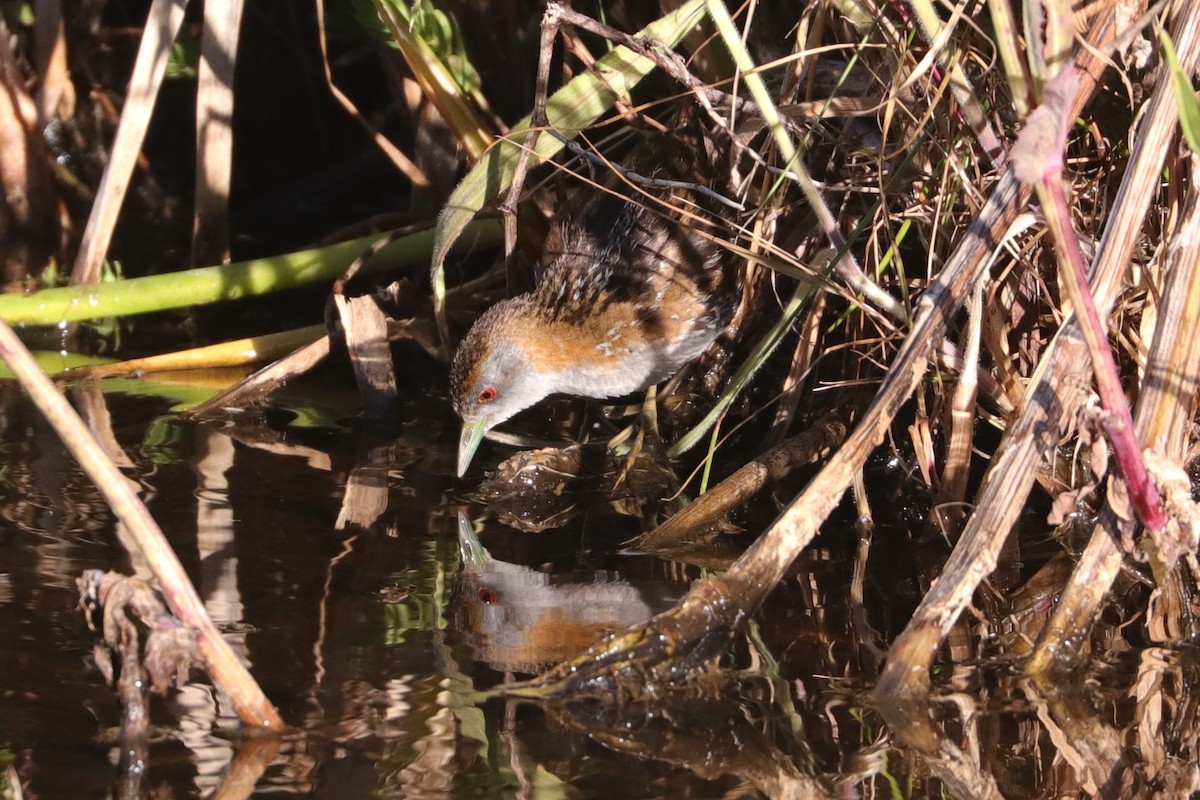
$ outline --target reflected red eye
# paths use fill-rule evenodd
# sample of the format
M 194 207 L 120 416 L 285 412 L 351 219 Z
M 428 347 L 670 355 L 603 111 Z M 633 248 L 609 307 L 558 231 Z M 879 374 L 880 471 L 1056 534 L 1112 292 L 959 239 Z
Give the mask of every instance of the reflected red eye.
M 497 391 L 494 386 L 489 386 L 481 390 L 478 396 L 478 401 L 482 403 L 488 403 L 495 399 L 497 395 Z
M 485 605 L 493 605 L 497 603 L 499 598 L 495 590 L 488 587 L 480 587 L 478 590 L 477 595 L 479 602 Z

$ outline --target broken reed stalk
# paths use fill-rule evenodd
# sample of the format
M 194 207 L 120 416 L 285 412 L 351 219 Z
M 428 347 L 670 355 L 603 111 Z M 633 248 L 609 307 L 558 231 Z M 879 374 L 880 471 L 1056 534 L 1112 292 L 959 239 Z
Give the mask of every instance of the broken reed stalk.
M 159 584 L 168 605 L 180 622 L 195 629 L 199 648 L 213 682 L 228 695 L 239 718 L 246 725 L 277 732 L 284 730 L 283 720 L 212 622 L 181 564 L 147 509 L 124 476 L 108 459 L 82 420 L 45 374 L 8 324 L 0 320 L 0 357 L 6 362 L 39 409 L 104 496 L 119 519 L 126 524 Z
M 799 467 L 824 458 L 845 439 L 845 422 L 834 412 L 810 428 L 749 462 L 660 525 L 630 542 L 629 546 L 636 550 L 650 552 L 689 545 L 699 532 L 719 521 L 723 515 L 759 492 L 768 482 L 781 480 Z
M 887 664 L 875 693 L 886 714 L 899 698 L 922 698 L 928 695 L 929 668 L 938 645 L 970 602 L 981 581 L 994 569 L 1001 548 L 1026 503 L 1036 477 L 1037 466 L 1044 453 L 1058 442 L 1058 433 L 1076 414 L 1088 386 L 1075 378 L 1083 367 L 1078 358 L 1086 355 L 1074 318 L 1068 319 L 1044 354 L 1024 394 L 1018 416 L 1010 423 L 990 465 L 972 515 L 940 576 L 923 598 L 908 625 L 890 648 Z M 1078 114 L 1091 95 L 1106 63 L 1096 55 L 1114 35 L 1114 15 L 1110 10 L 1094 22 L 1089 34 L 1090 48 L 1080 48 L 1075 61 L 1086 78 L 1072 105 L 1072 114 Z M 1112 255 L 1125 260 L 1117 262 L 1101 246 L 1100 266 L 1093 280 L 1100 307 L 1110 308 L 1135 237 L 1128 231 L 1128 238 L 1112 248 Z M 1023 186 L 1019 194 L 1022 207 L 1030 192 Z M 1009 178 L 1017 185 L 1010 165 Z M 909 718 L 904 713 L 896 721 Z M 1014 218 L 1019 207 L 1011 209 Z

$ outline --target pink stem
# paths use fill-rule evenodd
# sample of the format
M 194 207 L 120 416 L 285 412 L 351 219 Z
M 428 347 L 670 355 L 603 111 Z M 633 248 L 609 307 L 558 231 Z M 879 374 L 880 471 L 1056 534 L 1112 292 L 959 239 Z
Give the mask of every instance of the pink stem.
M 1075 231 L 1071 225 L 1066 197 L 1062 185 L 1062 150 L 1055 149 L 1056 156 L 1046 158 L 1045 171 L 1036 186 L 1056 248 L 1065 259 L 1060 261 L 1060 279 L 1065 281 L 1091 356 L 1101 404 L 1106 413 L 1104 425 L 1112 444 L 1116 465 L 1127 486 L 1132 506 L 1145 527 L 1154 531 L 1161 530 L 1167 520 L 1161 498 L 1146 469 L 1140 446 L 1136 439 L 1128 400 L 1122 388 L 1115 360 L 1086 277 L 1086 269 Z

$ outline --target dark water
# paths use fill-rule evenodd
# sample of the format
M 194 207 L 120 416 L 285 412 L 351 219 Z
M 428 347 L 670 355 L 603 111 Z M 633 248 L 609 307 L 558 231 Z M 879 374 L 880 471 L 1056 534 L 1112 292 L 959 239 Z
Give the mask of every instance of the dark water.
M 172 403 L 131 382 L 108 384 L 138 393 L 107 392 L 111 429 L 147 504 L 177 550 L 212 615 L 295 732 L 280 742 L 252 797 L 286 794 L 329 798 L 523 795 L 613 795 L 612 776 L 619 775 L 622 796 L 721 795 L 737 781 L 697 779 L 689 770 L 612 752 L 549 722 L 537 708 L 496 699 L 477 703 L 471 693 L 569 655 L 612 627 L 635 622 L 670 604 L 687 586 L 688 572 L 647 558 L 620 557 L 614 544 L 636 530 L 620 520 L 586 519 L 560 533 L 518 534 L 484 519 L 477 522 L 489 559 L 461 579 L 457 512 L 480 513 L 456 497 L 465 486 L 451 478 L 456 431 L 446 415 L 402 414 L 402 428 L 388 434 L 381 460 L 378 441 L 353 429 L 354 393 L 293 389 L 299 416 L 283 410 L 234 423 L 184 423 L 171 412 Z M 149 576 L 145 566 L 121 547 L 122 534 L 101 498 L 18 390 L 3 382 L 0 509 L 0 763 L 12 765 L 28 799 L 113 797 L 119 784 L 115 736 L 120 708 L 91 661 L 91 637 L 77 608 L 76 577 L 89 568 Z M 236 718 L 203 678 L 154 703 L 155 738 L 142 788 L 178 797 L 208 797 L 218 786 L 236 753 Z M 352 476 L 374 494 L 380 517 L 365 527 L 344 521 L 343 499 Z
M 76 606 L 75 578 L 93 568 L 149 577 L 99 496 L 12 382 L 0 382 L 0 762 L 2 797 L 44 798 L 171 797 L 272 797 L 713 797 L 915 795 L 940 792 L 919 762 L 895 748 L 861 698 L 876 664 L 872 646 L 885 631 L 902 624 L 918 593 L 918 577 L 868 581 L 868 607 L 856 619 L 846 600 L 853 560 L 835 549 L 815 549 L 778 589 L 728 663 L 740 678 L 656 709 L 617 719 L 578 719 L 531 704 L 478 693 L 574 654 L 607 630 L 633 623 L 672 604 L 702 568 L 619 552 L 619 543 L 639 530 L 633 518 L 589 512 L 560 529 L 531 535 L 509 529 L 463 498 L 471 483 L 452 478 L 457 429 L 443 405 L 429 400 L 402 410 L 398 427 L 364 426 L 355 419 L 355 392 L 316 384 L 291 386 L 268 412 L 199 423 L 180 420 L 172 410 L 213 390 L 110 379 L 102 396 L 94 385 L 71 389 L 77 407 L 90 408 L 94 428 L 112 431 L 111 454 L 122 461 L 180 556 L 215 620 L 294 730 L 280 741 L 244 742 L 226 701 L 200 676 L 153 705 L 156 730 L 144 773 L 133 780 L 118 767 L 119 706 L 91 660 L 92 639 Z M 1006 703 L 984 701 L 971 722 L 994 743 L 1021 741 L 1035 712 Z M 1053 752 L 1014 748 L 1001 769 L 1008 786 L 1057 785 Z M 466 565 L 460 552 L 460 511 L 486 551 Z M 978 685 L 977 670 L 959 667 L 951 680 Z M 881 540 L 871 558 L 903 561 Z M 230 776 L 249 774 L 239 792 Z

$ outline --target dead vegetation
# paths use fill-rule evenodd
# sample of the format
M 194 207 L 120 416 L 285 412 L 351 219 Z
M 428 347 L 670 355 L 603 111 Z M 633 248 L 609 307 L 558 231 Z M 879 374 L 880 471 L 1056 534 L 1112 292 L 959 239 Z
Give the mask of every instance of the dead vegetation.
M 1046 770 L 1039 793 L 1172 797 L 1200 790 L 1192 667 L 1181 650 L 1196 639 L 1196 512 L 1190 478 L 1200 354 L 1189 311 L 1200 306 L 1200 240 L 1194 152 L 1179 121 L 1197 113 L 1192 83 L 1200 55 L 1200 9 L 1193 3 L 1021 8 L 996 0 L 983 7 L 840 2 L 729 7 L 699 1 L 675 4 L 651 37 L 634 38 L 557 9 L 546 18 L 547 44 L 562 32 L 569 52 L 559 64 L 546 43 L 531 131 L 505 132 L 483 102 L 441 74 L 446 63 L 377 3 L 443 133 L 475 163 L 440 214 L 429 295 L 394 287 L 391 319 L 340 281 L 332 297 L 368 407 L 382 416 L 398 389 L 385 363 L 388 337 L 448 357 L 461 320 L 524 280 L 555 198 L 605 182 L 592 176 L 615 170 L 631 195 L 685 218 L 743 262 L 744 306 L 723 362 L 708 361 L 661 389 L 655 411 L 662 440 L 638 438 L 611 463 L 561 451 L 501 467 L 511 493 L 561 496 L 575 472 L 590 464 L 608 475 L 606 500 L 630 488 L 642 454 L 727 477 L 682 511 L 637 507 L 653 523 L 632 546 L 702 563 L 729 510 L 769 487 L 798 489 L 727 571 L 701 579 L 679 605 L 509 692 L 559 703 L 556 713 L 617 745 L 615 714 L 641 710 L 663 723 L 699 682 L 749 679 L 711 672 L 839 505 L 852 504 L 857 521 L 855 658 L 823 665 L 831 675 L 854 671 L 887 731 L 956 797 L 999 797 L 1026 787 L 987 751 L 998 741 Z M 862 601 L 876 516 L 864 471 L 881 448 L 909 459 L 926 520 L 912 538 L 947 542 L 928 551 L 922 599 L 898 635 L 885 642 L 865 620 Z M 697 176 L 693 185 L 720 196 L 704 213 L 613 165 L 613 130 L 660 130 L 680 106 L 706 121 L 709 148 L 726 156 L 722 174 Z M 800 739 L 772 743 L 734 770 L 770 796 L 833 793 L 847 778 L 814 779 L 811 758 L 797 770 Z M 478 275 L 444 259 L 470 218 L 498 210 L 504 214 L 507 258 Z M 996 693 L 1029 709 L 1022 735 L 976 723 L 987 700 L 933 674 L 969 672 L 983 662 Z M 839 749 L 857 780 L 882 770 L 869 749 Z M 391 156 L 415 186 L 428 190 L 423 154 Z M 225 258 L 224 237 L 197 223 L 197 252 Z M 647 750 L 684 739 L 648 725 Z M 1052 519 L 1032 525 L 1022 512 L 1039 503 L 1053 507 Z M 97 262 L 97 235 L 85 234 L 78 264 Z M 1057 552 L 1028 569 L 1025 555 L 1050 541 Z M 696 495 L 699 483 L 682 471 L 670 491 Z M 647 23 L 616 8 L 611 18 L 622 31 Z M 652 71 L 653 87 L 627 90 Z M 1105 671 L 1134 652 L 1136 665 Z M 1058 755 L 1038 755 L 1048 740 Z
M 881 442 L 911 452 L 933 499 L 929 526 L 956 543 L 903 632 L 887 646 L 872 702 L 899 740 L 923 755 L 935 775 L 957 796 L 1001 796 L 997 779 L 980 759 L 977 742 L 934 723 L 940 692 L 928 679 L 943 642 L 958 630 L 967 635 L 969 659 L 988 653 L 987 631 L 1000 620 L 962 622 L 978 592 L 1004 592 L 988 576 L 1026 547 L 1013 528 L 1035 489 L 1059 500 L 1058 521 L 1092 529 L 1074 571 L 1058 570 L 1041 628 L 1022 629 L 1028 656 L 1013 663 L 1029 677 L 1025 695 L 1087 792 L 1111 797 L 1195 788 L 1191 737 L 1132 756 L 1121 742 L 1131 734 L 1157 743 L 1166 730 L 1145 716 L 1121 730 L 1079 711 L 1097 700 L 1073 679 L 1096 655 L 1087 644 L 1123 560 L 1142 565 L 1156 587 L 1137 604 L 1119 609 L 1151 647 L 1171 647 L 1193 637 L 1196 532 L 1190 494 L 1168 489 L 1164 469 L 1183 478 L 1197 396 L 1188 333 L 1170 319 L 1191 304 L 1195 196 L 1186 176 L 1194 163 L 1178 132 L 1177 79 L 1153 54 L 1128 15 L 1111 8 L 1072 18 L 1063 8 L 1047 9 L 1043 25 L 999 45 L 956 12 L 945 27 L 931 9 L 921 29 L 936 48 L 908 47 L 897 30 L 813 7 L 795 23 L 792 57 L 778 66 L 785 86 L 813 88 L 817 52 L 845 41 L 867 83 L 879 139 L 869 148 L 841 120 L 797 121 L 787 108 L 839 108 L 829 97 L 769 95 L 729 31 L 722 40 L 743 72 L 733 95 L 658 56 L 687 98 L 726 120 L 726 143 L 755 149 L 748 179 L 732 192 L 743 199 L 757 174 L 766 196 L 723 234 L 777 276 L 803 274 L 805 245 L 789 240 L 791 197 L 803 195 L 821 233 L 804 240 L 810 250 L 828 243 L 843 251 L 819 289 L 831 299 L 805 308 L 839 322 L 822 326 L 825 363 L 807 376 L 818 388 L 872 385 L 871 402 L 852 420 L 845 442 L 728 572 L 699 581 L 679 606 L 512 691 L 572 703 L 661 701 L 698 668 L 719 658 L 850 488 L 863 489 L 863 464 Z M 1191 76 L 1196 54 L 1189 8 L 1154 9 Z M 813 340 L 801 338 L 791 363 L 811 364 Z M 792 161 L 793 138 L 806 142 L 807 171 Z M 819 391 L 802 402 L 810 415 L 834 394 Z M 704 498 L 663 526 L 672 529 L 709 502 Z M 1003 431 L 998 443 L 976 435 L 990 427 Z M 1023 54 L 1020 61 L 995 62 L 1007 50 Z M 756 19 L 742 17 L 753 43 Z M 875 513 L 860 495 L 864 520 Z M 970 477 L 985 462 L 981 481 Z

